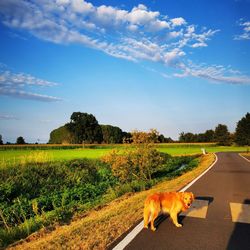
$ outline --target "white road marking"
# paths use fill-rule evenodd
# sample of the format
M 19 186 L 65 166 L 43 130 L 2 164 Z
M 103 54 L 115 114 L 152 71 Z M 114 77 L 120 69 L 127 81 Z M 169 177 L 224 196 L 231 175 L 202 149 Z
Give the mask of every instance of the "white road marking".
M 113 248 L 113 250 L 121 250 L 125 248 L 136 236 L 136 235 L 140 233 L 140 232 L 143 228 L 144 224 L 142 220 L 128 235 Z M 180 190 L 178 191 L 183 192 L 186 190 L 202 177 L 204 175 L 215 165 L 218 159 L 216 153 L 215 156 L 216 158 L 214 163 L 205 171 L 191 182 L 183 188 Z
M 250 224 L 250 206 L 249 204 L 231 203 L 230 202 L 230 207 L 231 211 L 232 219 L 233 222 L 248 223 Z
M 179 215 L 184 216 L 199 218 L 206 218 L 208 207 L 209 201 L 205 200 L 201 200 L 195 199 L 190 208 L 185 212 L 183 212 Z

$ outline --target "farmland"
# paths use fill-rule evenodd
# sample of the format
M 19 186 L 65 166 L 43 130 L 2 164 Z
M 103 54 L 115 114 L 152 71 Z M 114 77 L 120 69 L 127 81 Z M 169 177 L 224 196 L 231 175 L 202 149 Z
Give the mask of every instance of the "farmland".
M 20 162 L 25 162 L 36 161 L 40 162 L 51 161 L 60 161 L 85 158 L 93 159 L 97 159 L 103 156 L 109 152 L 114 149 L 124 150 L 126 147 L 126 145 L 122 145 L 88 145 L 83 147 L 82 145 L 71 145 L 67 146 L 55 145 L 37 145 L 15 146 L 4 146 L 0 147 L 0 166 L 11 165 Z M 245 152 L 249 150 L 249 147 L 229 146 L 217 146 L 213 143 L 201 144 L 203 143 L 192 143 L 188 144 L 176 143 L 170 143 L 168 144 L 157 144 L 156 147 L 160 152 L 167 153 L 173 156 L 180 155 L 198 154 L 201 153 L 201 148 L 204 148 L 209 153 L 234 151 L 239 152 Z

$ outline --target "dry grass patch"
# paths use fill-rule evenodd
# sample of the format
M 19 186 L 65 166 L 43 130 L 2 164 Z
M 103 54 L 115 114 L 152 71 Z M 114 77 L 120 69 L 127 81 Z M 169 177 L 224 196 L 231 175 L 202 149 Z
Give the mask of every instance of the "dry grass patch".
M 147 195 L 153 192 L 160 191 L 173 191 L 181 189 L 184 186 L 191 181 L 206 169 L 214 162 L 215 158 L 214 154 L 208 154 L 202 156 L 199 166 L 193 170 L 175 179 L 169 181 L 165 181 L 157 185 L 149 190 L 133 194 L 127 194 L 117 199 L 105 206 L 96 210 L 90 211 L 85 217 L 74 220 L 69 225 L 59 226 L 50 232 L 45 232 L 49 230 L 43 229 L 37 233 L 30 236 L 25 240 L 7 249 L 89 249 L 106 249 L 109 245 L 130 228 L 137 222 L 142 219 L 144 201 Z

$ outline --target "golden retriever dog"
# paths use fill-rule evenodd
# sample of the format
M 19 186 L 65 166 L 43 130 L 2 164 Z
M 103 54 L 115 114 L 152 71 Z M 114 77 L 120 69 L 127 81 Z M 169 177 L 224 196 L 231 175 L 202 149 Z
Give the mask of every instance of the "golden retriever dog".
M 176 227 L 182 227 L 182 225 L 178 223 L 178 214 L 183 211 L 186 211 L 191 205 L 194 199 L 194 194 L 191 192 L 164 192 L 162 193 L 156 193 L 148 196 L 145 201 L 144 208 L 144 228 L 148 228 L 149 219 L 151 216 L 151 220 L 150 222 L 152 231 L 155 231 L 156 229 L 154 226 L 154 222 L 160 212 L 167 213 L 169 214 L 173 222 Z

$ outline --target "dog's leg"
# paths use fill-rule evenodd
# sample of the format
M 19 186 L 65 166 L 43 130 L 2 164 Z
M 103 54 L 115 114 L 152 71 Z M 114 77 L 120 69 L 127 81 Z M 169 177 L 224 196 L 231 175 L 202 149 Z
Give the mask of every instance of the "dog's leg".
M 177 213 L 173 213 L 173 211 L 170 215 L 171 218 L 173 222 L 176 227 L 182 227 L 182 225 L 178 223 L 178 214 Z
M 144 209 L 144 228 L 148 228 L 149 218 L 150 214 L 150 210 L 146 207 Z
M 154 227 L 154 222 L 158 215 L 158 212 L 157 211 L 153 211 L 155 212 L 151 214 L 153 215 L 150 216 L 152 216 L 151 220 L 150 224 L 151 222 L 151 230 L 154 231 L 157 229 Z

